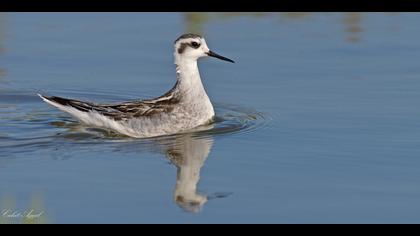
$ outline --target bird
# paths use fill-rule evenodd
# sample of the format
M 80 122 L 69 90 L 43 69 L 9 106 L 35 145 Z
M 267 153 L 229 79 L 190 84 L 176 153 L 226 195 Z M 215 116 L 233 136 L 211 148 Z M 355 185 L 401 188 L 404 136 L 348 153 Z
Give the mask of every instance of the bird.
M 174 60 L 176 71 L 176 83 L 170 90 L 161 96 L 153 99 L 141 99 L 117 103 L 101 104 L 54 96 L 38 95 L 42 100 L 60 110 L 68 113 L 83 123 L 87 125 L 114 131 L 120 134 L 136 138 L 144 138 L 174 134 L 188 131 L 203 125 L 210 124 L 214 121 L 215 115 L 214 108 L 202 83 L 198 66 L 198 62 L 199 58 L 212 57 L 233 63 L 234 61 L 218 54 L 208 48 L 205 38 L 197 34 L 188 33 L 182 35 L 175 40 L 174 45 Z

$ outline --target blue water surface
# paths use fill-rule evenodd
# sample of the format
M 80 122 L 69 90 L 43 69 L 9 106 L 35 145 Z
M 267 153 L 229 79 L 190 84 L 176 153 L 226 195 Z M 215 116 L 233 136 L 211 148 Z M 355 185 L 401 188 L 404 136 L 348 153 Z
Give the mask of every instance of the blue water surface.
M 412 13 L 0 13 L 0 206 L 2 223 L 24 223 L 30 221 L 25 217 L 7 218 L 9 211 L 43 213 L 32 220 L 36 223 L 420 223 L 420 35 L 420 14 Z M 235 60 L 235 65 L 211 58 L 200 60 L 200 70 L 207 91 L 216 108 L 218 120 L 208 131 L 143 140 L 131 139 L 81 124 L 71 117 L 42 102 L 35 94 L 42 93 L 99 102 L 110 102 L 159 96 L 171 88 L 175 82 L 175 67 L 173 63 L 173 41 L 186 31 L 203 34 L 211 50 Z

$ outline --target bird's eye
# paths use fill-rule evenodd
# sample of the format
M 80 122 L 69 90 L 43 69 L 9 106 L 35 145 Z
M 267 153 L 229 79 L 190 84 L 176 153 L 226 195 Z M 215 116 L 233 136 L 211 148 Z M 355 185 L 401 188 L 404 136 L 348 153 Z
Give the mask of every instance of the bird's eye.
M 196 42 L 192 42 L 191 45 L 192 47 L 197 48 L 201 45 L 200 44 Z

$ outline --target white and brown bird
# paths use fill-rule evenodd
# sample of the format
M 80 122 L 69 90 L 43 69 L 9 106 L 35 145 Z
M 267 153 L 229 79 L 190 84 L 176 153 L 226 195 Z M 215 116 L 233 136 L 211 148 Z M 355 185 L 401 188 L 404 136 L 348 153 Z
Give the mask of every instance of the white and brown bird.
M 212 104 L 206 92 L 202 83 L 197 63 L 198 59 L 204 57 L 213 57 L 234 63 L 234 61 L 210 51 L 204 38 L 196 34 L 184 34 L 177 39 L 174 44 L 175 50 L 174 55 L 175 59 L 177 79 L 176 83 L 172 89 L 163 95 L 154 99 L 141 100 L 125 102 L 117 104 L 98 104 L 53 96 L 51 97 L 39 95 L 44 101 L 70 114 L 88 125 L 109 129 L 122 134 L 133 137 L 149 137 L 172 134 L 192 129 L 199 126 L 212 122 L 215 114 Z

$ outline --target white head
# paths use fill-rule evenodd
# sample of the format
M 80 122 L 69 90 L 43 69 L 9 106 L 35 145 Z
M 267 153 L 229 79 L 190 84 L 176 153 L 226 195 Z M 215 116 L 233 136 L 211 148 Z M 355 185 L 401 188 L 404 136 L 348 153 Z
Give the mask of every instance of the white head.
M 208 47 L 204 38 L 199 35 L 195 34 L 182 34 L 175 42 L 175 51 L 174 53 L 176 62 L 187 61 L 196 61 L 200 58 L 209 56 L 234 63 L 234 61 L 225 57 L 219 55 L 211 51 Z

